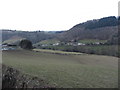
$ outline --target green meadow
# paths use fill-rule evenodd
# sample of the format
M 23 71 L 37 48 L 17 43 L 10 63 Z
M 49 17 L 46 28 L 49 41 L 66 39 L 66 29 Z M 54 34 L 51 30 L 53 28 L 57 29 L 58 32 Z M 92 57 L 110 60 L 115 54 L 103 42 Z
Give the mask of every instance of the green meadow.
M 52 53 L 54 52 L 49 50 L 46 51 L 41 49 L 39 51 L 38 49 L 36 50 L 29 51 L 25 50 L 19 50 L 7 51 L 3 51 L 2 56 L 3 60 L 3 64 L 7 65 L 19 70 L 23 73 L 38 77 L 44 80 L 45 82 L 51 84 L 49 85 L 54 85 L 59 88 L 63 87 L 66 88 L 117 88 L 118 86 L 118 59 L 117 57 L 98 55 L 94 55 L 78 53 L 73 53 L 56 51 L 56 53 Z

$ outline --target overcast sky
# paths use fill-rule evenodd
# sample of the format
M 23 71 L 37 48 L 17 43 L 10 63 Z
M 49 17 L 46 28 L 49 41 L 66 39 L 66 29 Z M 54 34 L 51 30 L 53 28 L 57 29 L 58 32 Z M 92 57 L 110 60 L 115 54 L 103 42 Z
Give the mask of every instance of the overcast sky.
M 111 16 L 118 16 L 118 1 L 120 0 L 0 0 L 0 29 L 5 29 L 22 30 L 27 31 L 27 30 L 31 31 L 40 30 L 46 31 L 61 30 L 67 30 L 71 28 L 73 26 L 79 23 L 84 22 L 88 20 L 97 19 L 104 17 Z

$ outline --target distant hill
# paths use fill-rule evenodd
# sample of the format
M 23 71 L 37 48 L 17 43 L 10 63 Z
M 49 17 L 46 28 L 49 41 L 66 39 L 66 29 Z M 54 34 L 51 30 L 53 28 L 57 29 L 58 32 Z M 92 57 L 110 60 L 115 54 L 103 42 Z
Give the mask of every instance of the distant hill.
M 50 39 L 54 38 L 55 34 L 54 33 L 50 33 L 41 31 L 35 31 L 31 32 L 27 31 L 23 31 L 9 30 L 2 30 L 2 41 L 5 42 L 7 40 L 12 39 L 10 40 L 14 39 L 13 40 L 15 39 L 12 37 L 19 38 L 17 37 L 25 38 L 31 41 L 33 42 L 31 43 L 36 43 L 42 40 Z
M 75 25 L 74 27 L 82 27 L 80 26 L 85 27 L 85 29 L 93 29 L 105 27 L 112 26 L 117 26 L 118 24 L 118 19 L 114 16 L 109 16 L 111 17 L 106 17 L 99 19 L 90 20 L 86 22 Z
M 43 40 L 33 45 L 36 45 L 34 46 L 39 45 L 52 45 L 56 43 L 59 43 L 60 41 L 56 39 L 46 39 L 48 40 Z
M 10 39 L 11 41 L 12 39 L 15 40 L 11 37 L 18 37 L 25 38 L 31 40 L 33 44 L 40 42 L 40 41 L 53 39 L 53 40 L 57 38 L 57 40 L 64 42 L 73 41 L 77 41 L 85 39 L 89 39 L 106 40 L 110 40 L 110 38 L 113 42 L 112 36 L 113 38 L 118 32 L 118 24 L 120 25 L 120 23 L 118 23 L 118 21 L 119 17 L 117 18 L 114 16 L 109 16 L 111 17 L 106 17 L 99 19 L 90 20 L 86 22 L 81 23 L 74 26 L 70 29 L 66 31 L 44 31 L 46 32 L 42 31 L 31 31 L 33 32 L 28 31 L 24 31 L 8 30 L 2 30 L 2 41 L 5 41 Z
M 118 32 L 118 21 L 116 17 L 114 16 L 109 16 L 111 17 L 107 17 L 95 20 L 91 20 L 83 23 L 78 24 L 72 27 L 71 29 L 60 34 L 58 37 L 61 41 L 69 41 L 85 39 L 94 39 L 107 40 L 111 38 L 114 34 Z
M 14 36 L 9 39 L 4 41 L 2 44 L 7 44 L 5 43 L 9 44 L 18 45 L 19 44 L 21 40 L 26 39 L 18 36 Z

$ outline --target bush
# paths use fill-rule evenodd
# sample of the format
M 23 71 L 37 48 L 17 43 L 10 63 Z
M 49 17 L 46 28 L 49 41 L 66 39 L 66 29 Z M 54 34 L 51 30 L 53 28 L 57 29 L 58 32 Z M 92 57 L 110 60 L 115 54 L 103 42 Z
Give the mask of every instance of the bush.
M 26 40 L 22 40 L 19 45 L 20 45 L 21 48 L 26 49 L 32 49 L 33 47 L 32 46 L 32 42 L 28 40 L 24 39 Z

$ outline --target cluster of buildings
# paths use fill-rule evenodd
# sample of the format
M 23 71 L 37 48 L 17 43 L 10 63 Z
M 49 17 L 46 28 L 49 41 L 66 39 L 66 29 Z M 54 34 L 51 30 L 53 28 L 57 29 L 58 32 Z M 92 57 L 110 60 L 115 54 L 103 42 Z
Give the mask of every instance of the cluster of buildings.
M 4 44 L 0 44 L 0 50 L 4 51 L 7 50 L 15 50 L 16 49 L 16 45 Z
M 72 42 L 65 43 L 61 42 L 57 43 L 51 44 L 44 44 L 40 45 L 43 47 L 50 46 L 55 46 L 62 45 L 66 45 L 70 46 L 68 45 L 73 46 L 79 46 L 92 45 L 102 45 L 105 44 L 100 42 L 88 43 L 85 44 L 85 43 Z
M 52 44 L 42 44 L 41 46 L 45 47 L 46 46 L 57 46 L 61 44 L 59 43 L 56 43 Z

